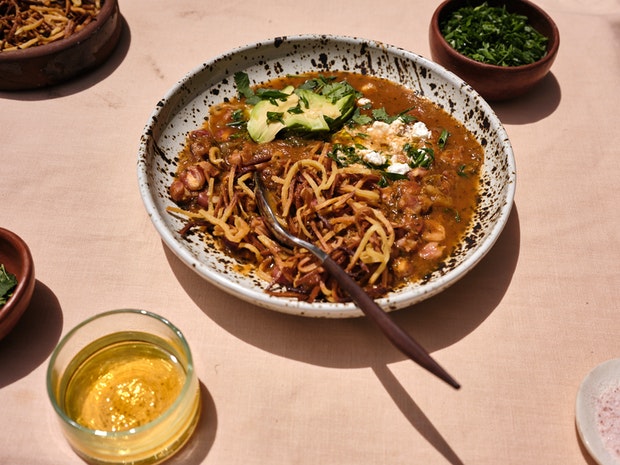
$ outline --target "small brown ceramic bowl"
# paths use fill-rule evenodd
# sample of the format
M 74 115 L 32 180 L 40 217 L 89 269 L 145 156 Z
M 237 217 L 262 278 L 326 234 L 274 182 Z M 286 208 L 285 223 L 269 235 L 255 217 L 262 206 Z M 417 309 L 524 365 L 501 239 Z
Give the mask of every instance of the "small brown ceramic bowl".
M 14 327 L 28 306 L 34 291 L 35 280 L 34 263 L 28 246 L 18 235 L 4 228 L 0 228 L 0 264 L 4 265 L 6 272 L 13 274 L 17 280 L 17 284 L 11 296 L 7 301 L 0 309 L 0 339 L 4 338 Z
M 432 59 L 457 75 L 471 86 L 488 101 L 495 101 L 511 99 L 522 95 L 529 91 L 547 75 L 557 55 L 560 39 L 558 28 L 550 16 L 532 2 L 525 0 L 487 0 L 488 6 L 499 6 L 506 5 L 507 12 L 525 15 L 528 19 L 529 24 L 542 34 L 548 38 L 547 47 L 547 53 L 542 59 L 530 64 L 518 66 L 500 66 L 487 64 L 474 60 L 459 53 L 447 42 L 441 32 L 440 25 L 455 11 L 462 7 L 477 4 L 469 0 L 447 0 L 440 4 L 433 14 L 429 28 L 429 40 Z
M 10 91 L 40 88 L 60 83 L 77 76 L 100 65 L 109 57 L 119 41 L 122 29 L 122 23 L 117 0 L 103 0 L 100 10 L 95 19 L 82 29 L 67 37 L 42 45 L 36 45 L 20 50 L 0 51 L 0 90 Z

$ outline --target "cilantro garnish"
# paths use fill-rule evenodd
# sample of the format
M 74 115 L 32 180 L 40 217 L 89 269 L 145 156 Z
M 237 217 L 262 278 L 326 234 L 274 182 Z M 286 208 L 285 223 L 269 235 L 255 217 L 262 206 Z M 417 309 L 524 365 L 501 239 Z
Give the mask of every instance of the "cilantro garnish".
M 444 149 L 447 143 L 447 140 L 450 135 L 450 133 L 445 129 L 443 129 L 440 136 L 438 140 L 438 144 L 441 149 Z
M 356 108 L 352 117 L 350 121 L 351 124 L 366 125 L 372 123 L 372 118 L 369 116 L 365 114 L 360 113 L 359 108 Z
M 417 148 L 408 143 L 404 145 L 403 149 L 406 154 L 409 158 L 409 164 L 412 168 L 421 167 L 425 168 L 429 168 L 434 161 L 434 152 L 432 148 L 428 147 Z
M 466 56 L 480 62 L 501 66 L 518 66 L 532 63 L 539 60 L 545 56 L 548 38 L 537 31 L 530 25 L 526 16 L 508 12 L 505 6 L 490 6 L 485 2 L 477 6 L 465 6 L 458 9 L 451 14 L 449 18 L 440 25 L 442 34 L 451 47 Z
M 383 170 L 379 170 L 379 175 L 380 173 L 381 178 L 378 182 L 379 187 L 386 187 L 389 183 L 389 181 L 392 181 L 408 179 L 407 175 L 403 174 L 390 172 Z
M 236 72 L 234 75 L 234 79 L 239 95 L 247 99 L 247 103 L 253 105 L 257 103 L 261 100 L 269 100 L 273 102 L 280 100 L 286 100 L 290 95 L 279 90 L 259 88 L 255 93 L 250 86 L 249 76 L 244 72 Z
M 348 166 L 354 164 L 364 164 L 363 160 L 357 153 L 357 149 L 353 146 L 349 146 L 341 144 L 334 144 L 332 150 L 328 153 L 328 157 L 332 159 L 336 162 L 339 167 L 343 167 Z
M 281 112 L 269 112 L 269 110 L 266 114 L 268 124 L 269 123 L 277 122 L 284 123 L 283 118 L 283 113 Z
M 237 128 L 242 128 L 246 126 L 247 124 L 243 110 L 239 109 L 232 111 L 231 118 L 231 122 L 227 123 L 227 126 Z
M 15 275 L 6 271 L 4 264 L 0 264 L 0 307 L 4 306 L 13 293 L 14 289 L 17 285 L 17 279 Z
M 395 115 L 389 115 L 384 107 L 377 109 L 373 109 L 371 113 L 374 120 L 384 122 L 390 124 L 396 120 L 401 119 L 405 123 L 410 123 L 416 121 L 416 118 L 412 116 L 407 114 L 411 109 L 409 108 Z
M 243 72 L 236 72 L 234 75 L 234 79 L 236 87 L 240 95 L 246 98 L 252 98 L 255 94 L 253 90 L 250 86 L 249 76 Z

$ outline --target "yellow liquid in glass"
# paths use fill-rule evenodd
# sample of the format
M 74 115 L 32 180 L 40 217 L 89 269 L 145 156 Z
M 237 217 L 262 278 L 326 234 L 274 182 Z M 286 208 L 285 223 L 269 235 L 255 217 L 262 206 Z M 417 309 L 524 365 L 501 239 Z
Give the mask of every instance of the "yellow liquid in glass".
M 104 431 L 125 431 L 144 425 L 157 418 L 170 407 L 177 398 L 182 389 L 186 379 L 185 371 L 176 358 L 156 344 L 143 341 L 122 341 L 103 347 L 88 357 L 76 368 L 67 384 L 65 394 L 65 409 L 67 414 L 78 423 L 90 429 Z

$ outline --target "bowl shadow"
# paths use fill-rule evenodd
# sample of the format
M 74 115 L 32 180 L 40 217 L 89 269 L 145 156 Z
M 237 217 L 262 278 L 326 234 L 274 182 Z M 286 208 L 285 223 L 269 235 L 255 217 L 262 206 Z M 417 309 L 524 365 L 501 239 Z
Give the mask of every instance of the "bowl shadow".
M 0 389 L 26 376 L 46 361 L 59 341 L 63 325 L 63 314 L 57 298 L 51 290 L 44 284 L 37 279 L 30 304 L 14 328 L 5 338 L 0 341 Z
M 342 368 L 377 367 L 405 359 L 404 355 L 395 348 L 367 318 L 334 319 L 301 317 L 269 310 L 231 298 L 222 290 L 207 282 L 186 265 L 162 242 L 167 259 L 176 278 L 187 293 L 205 315 L 231 334 L 254 346 L 277 355 L 319 366 Z M 485 320 L 501 301 L 511 281 L 518 260 L 520 243 L 520 229 L 517 209 L 514 204 L 507 224 L 494 246 L 480 262 L 466 276 L 438 295 L 409 308 L 392 312 L 393 319 L 431 352 L 452 345 L 469 334 Z
M 107 60 L 97 67 L 87 71 L 61 83 L 45 87 L 34 89 L 11 91 L 0 91 L 0 99 L 7 99 L 25 101 L 37 101 L 58 98 L 67 96 L 81 92 L 93 86 L 107 78 L 121 65 L 128 53 L 131 41 L 131 32 L 128 24 L 122 13 L 119 18 L 121 23 L 121 34 L 118 42 L 115 48 Z
M 490 102 L 490 105 L 500 119 L 502 123 L 520 125 L 533 123 L 542 120 L 550 115 L 558 108 L 562 96 L 560 84 L 552 72 L 549 72 L 542 81 L 527 93 L 514 99 L 497 102 Z

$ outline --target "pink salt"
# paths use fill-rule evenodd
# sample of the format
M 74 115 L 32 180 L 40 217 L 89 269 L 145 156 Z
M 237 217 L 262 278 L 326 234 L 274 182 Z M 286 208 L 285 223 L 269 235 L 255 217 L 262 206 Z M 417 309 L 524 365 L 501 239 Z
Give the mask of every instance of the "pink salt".
M 602 437 L 604 445 L 607 449 L 616 459 L 620 460 L 620 385 L 614 387 L 608 388 L 602 392 L 597 401 L 597 406 L 596 415 L 598 430 Z

